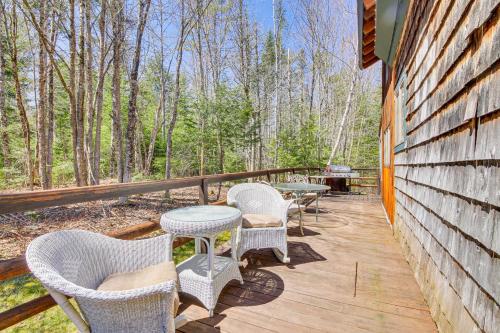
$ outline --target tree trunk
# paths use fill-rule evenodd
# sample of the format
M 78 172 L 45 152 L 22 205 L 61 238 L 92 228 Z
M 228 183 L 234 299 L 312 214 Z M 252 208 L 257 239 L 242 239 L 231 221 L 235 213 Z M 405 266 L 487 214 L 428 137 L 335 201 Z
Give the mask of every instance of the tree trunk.
M 48 66 L 48 93 L 47 116 L 48 120 L 47 129 L 47 173 L 49 188 L 51 188 L 53 184 L 52 176 L 53 156 L 54 128 L 54 121 L 55 117 L 54 112 L 54 97 L 55 99 L 54 90 L 54 67 L 51 62 Z M 58 20 L 57 11 L 54 4 L 53 5 L 52 15 L 51 22 L 51 37 L 50 35 L 51 44 L 55 46 L 57 39 L 57 28 L 56 17 Z M 52 52 L 51 57 L 53 57 L 53 51 L 47 51 Z
M 198 59 L 199 81 L 199 87 L 201 94 L 202 101 L 198 116 L 199 122 L 198 126 L 200 130 L 199 139 L 199 164 L 200 162 L 199 172 L 200 176 L 205 174 L 205 142 L 204 138 L 205 124 L 205 115 L 203 111 L 206 110 L 207 95 L 205 77 L 205 72 L 203 52 L 203 46 L 201 37 L 202 25 L 202 0 L 197 0 L 197 13 L 196 36 L 196 40 L 195 40 Z
M 279 45 L 279 26 L 277 30 L 276 24 L 275 1 L 273 0 L 273 18 L 274 38 L 275 64 L 275 99 L 276 97 L 274 112 L 274 138 L 275 142 L 274 161 L 274 167 L 278 167 L 279 160 L 278 156 L 279 150 L 279 139 L 280 105 L 280 71 L 279 73 L 280 61 L 281 45 Z M 280 27 L 281 23 L 281 16 L 280 16 L 278 24 Z
M 140 0 L 139 9 L 139 21 L 137 29 L 135 50 L 130 79 L 130 91 L 128 107 L 128 123 L 126 135 L 125 159 L 124 182 L 130 182 L 133 170 L 134 151 L 136 139 L 137 111 L 138 79 L 138 73 L 140 61 L 142 38 L 150 6 L 151 0 Z
M 40 183 L 43 189 L 49 189 L 49 181 L 47 175 L 47 125 L 47 57 L 45 48 L 43 46 L 43 37 L 39 35 L 39 66 L 38 77 L 39 85 L 38 89 L 39 95 L 39 100 L 37 113 L 38 153 Z M 39 24 L 42 30 L 46 31 L 47 27 L 47 3 L 43 0 L 40 4 L 39 13 Z
M 70 100 L 70 116 L 72 132 L 73 163 L 73 165 L 77 186 L 82 186 L 84 183 L 82 179 L 80 167 L 78 160 L 78 126 L 77 122 L 78 114 L 77 102 L 75 94 L 76 90 L 76 39 L 75 16 L 75 0 L 70 0 L 69 11 L 70 9 L 70 41 L 69 45 L 70 51 L 70 62 L 69 77 L 70 75 L 69 90 L 71 91 Z
M 1 153 L 3 157 L 3 165 L 6 169 L 10 167 L 10 157 L 9 136 L 7 128 L 8 126 L 8 121 L 6 105 L 5 82 L 5 71 L 6 67 L 5 56 L 4 41 L 3 34 L 0 34 L 0 137 L 2 149 Z M 6 182 L 8 179 L 8 173 L 6 173 Z M 3 11 L 0 15 L 0 18 L 3 17 Z M 0 10 L 4 11 L 3 10 L 3 5 Z M 0 33 L 1 33 L 3 29 L 0 29 Z
M 79 7 L 79 18 L 80 22 L 79 41 L 78 64 L 78 77 L 77 100 L 77 127 L 77 155 L 78 167 L 80 171 L 81 184 L 85 186 L 88 184 L 87 160 L 85 152 L 85 131 L 84 127 L 85 111 L 85 71 L 86 73 L 85 65 L 86 61 L 85 56 L 85 12 L 86 0 L 80 0 Z
M 17 13 L 16 6 L 12 6 L 11 25 L 11 29 L 10 36 L 8 36 L 10 53 L 12 69 L 12 74 L 15 86 L 16 102 L 22 126 L 23 136 L 24 142 L 25 158 L 27 169 L 27 177 L 30 190 L 33 190 L 33 164 L 31 156 L 31 148 L 30 127 L 26 111 L 23 100 L 22 88 L 19 76 L 19 70 L 17 48 Z M 4 22 L 6 33 L 8 33 L 8 29 L 5 17 L 6 13 L 4 13 Z
M 262 106 L 261 97 L 260 77 L 259 54 L 259 41 L 257 27 L 255 27 L 255 66 L 256 84 L 257 106 L 256 119 L 258 124 L 257 127 L 257 136 L 258 144 L 257 142 L 258 160 L 258 168 L 260 171 L 263 167 L 263 149 L 262 126 L 262 119 L 261 110 Z
M 313 49 L 312 58 L 312 64 L 311 83 L 309 101 L 309 106 L 308 119 L 310 119 L 312 112 L 314 100 L 314 96 L 316 81 L 316 57 L 315 52 Z
M 217 129 L 216 130 L 217 136 L 218 156 L 219 154 L 218 165 L 218 169 L 219 174 L 223 174 L 224 172 L 224 158 L 225 153 L 223 141 L 223 137 L 221 131 L 221 126 L 220 121 L 218 116 L 216 116 Z M 219 182 L 216 200 L 218 201 L 220 198 L 222 183 Z
M 337 152 L 345 125 L 346 120 L 351 108 L 352 101 L 356 84 L 357 78 L 357 73 L 352 72 L 352 80 L 350 86 L 348 95 L 345 108 L 342 117 L 340 127 L 338 130 L 336 140 L 335 140 L 328 160 L 327 165 L 331 164 Z
M 92 176 L 91 183 L 95 185 L 99 184 L 100 178 L 100 156 L 101 136 L 103 101 L 103 95 L 106 61 L 106 26 L 107 4 L 108 0 L 101 0 L 101 10 L 99 18 L 99 58 L 98 81 L 95 98 L 96 119 L 95 140 L 93 149 L 92 168 Z
M 69 0 L 69 15 L 70 19 L 69 36 L 69 50 L 70 56 L 69 71 L 70 81 L 68 85 L 64 76 L 59 68 L 58 63 L 54 57 L 55 46 L 51 44 L 46 36 L 45 32 L 39 25 L 34 13 L 28 0 L 22 0 L 22 2 L 27 11 L 25 12 L 28 18 L 39 35 L 42 39 L 43 46 L 48 53 L 51 64 L 69 98 L 70 112 L 70 118 L 72 131 L 73 163 L 75 178 L 78 186 L 82 185 L 77 153 L 77 103 L 75 94 L 76 84 L 75 78 L 76 72 L 76 41 L 75 18 L 75 0 Z M 15 11 L 12 12 L 15 16 Z
M 154 150 L 159 129 L 160 125 L 160 119 L 162 111 L 162 102 L 160 99 L 160 102 L 155 113 L 154 123 L 149 144 L 147 153 L 144 167 L 144 171 L 145 175 L 150 175 L 151 173 L 151 166 L 154 154 Z M 162 95 L 160 98 L 163 99 Z
M 121 45 L 123 41 L 123 28 L 124 16 L 123 9 L 124 3 L 120 0 L 113 0 L 112 16 L 113 14 L 113 64 L 112 87 L 112 132 L 111 159 L 112 169 L 116 170 L 116 175 L 119 182 L 123 182 L 123 148 L 122 137 L 121 114 L 121 69 L 122 53 Z
M 91 184 L 95 184 L 94 168 L 93 167 L 94 163 L 93 161 L 94 157 L 93 148 L 94 150 L 93 137 L 95 112 L 94 105 L 93 75 L 92 71 L 93 63 L 92 39 L 91 22 L 92 19 L 91 14 L 91 0 L 80 0 L 85 2 L 85 34 L 86 64 L 85 73 L 86 87 L 87 121 L 87 130 L 85 138 L 85 155 L 87 159 L 88 181 Z
M 185 40 L 186 26 L 185 21 L 184 2 L 185 1 L 181 0 L 181 26 L 177 53 L 176 68 L 175 87 L 171 118 L 169 124 L 167 132 L 166 155 L 166 160 L 165 179 L 171 179 L 171 170 L 172 148 L 172 138 L 177 119 L 178 107 L 180 96 L 180 72 L 182 63 L 183 55 L 183 48 Z

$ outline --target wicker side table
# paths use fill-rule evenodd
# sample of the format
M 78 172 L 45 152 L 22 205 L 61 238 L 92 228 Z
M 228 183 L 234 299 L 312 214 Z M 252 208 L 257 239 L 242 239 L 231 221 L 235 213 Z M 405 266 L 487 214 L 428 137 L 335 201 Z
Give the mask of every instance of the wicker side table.
M 241 223 L 241 212 L 237 209 L 225 206 L 193 206 L 172 210 L 162 215 L 161 220 L 162 228 L 173 235 L 172 242 L 177 237 L 195 237 L 195 255 L 181 263 L 177 267 L 180 284 L 180 290 L 193 296 L 200 300 L 209 311 L 211 318 L 220 293 L 228 282 L 235 279 L 243 282 L 236 257 L 237 237 L 237 231 Z M 215 256 L 214 251 L 216 236 L 223 231 L 231 231 L 231 242 L 232 254 L 231 258 Z M 201 242 L 205 242 L 208 250 L 206 254 L 201 253 L 200 248 Z

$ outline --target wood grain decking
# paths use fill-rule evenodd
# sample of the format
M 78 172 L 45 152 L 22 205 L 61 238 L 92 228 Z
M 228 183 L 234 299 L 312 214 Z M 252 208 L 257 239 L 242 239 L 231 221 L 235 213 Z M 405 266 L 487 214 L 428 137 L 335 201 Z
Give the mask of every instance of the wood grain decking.
M 237 282 L 229 284 L 221 295 L 213 318 L 208 318 L 208 312 L 194 301 L 183 297 L 180 311 L 187 315 L 190 321 L 186 326 L 179 328 L 178 332 L 286 332 L 436 332 L 436 327 L 412 273 L 401 252 L 399 245 L 394 238 L 378 201 L 364 201 L 328 198 L 323 198 L 320 202 L 321 211 L 319 221 L 315 222 L 313 212 L 305 215 L 305 236 L 300 238 L 296 221 L 290 222 L 289 237 L 289 253 L 292 262 L 287 265 L 279 263 L 269 249 L 246 253 L 247 266 L 241 270 L 246 283 L 240 286 Z

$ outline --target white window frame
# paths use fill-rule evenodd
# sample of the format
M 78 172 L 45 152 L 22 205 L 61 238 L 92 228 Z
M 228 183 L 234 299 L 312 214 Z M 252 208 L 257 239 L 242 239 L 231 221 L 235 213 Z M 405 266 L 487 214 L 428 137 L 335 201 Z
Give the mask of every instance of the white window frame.
M 403 73 L 400 78 L 396 86 L 395 92 L 395 101 L 394 110 L 395 114 L 394 129 L 395 129 L 394 134 L 394 149 L 395 153 L 396 153 L 406 148 L 406 134 L 407 128 L 406 124 L 407 106 L 407 98 L 406 73 Z

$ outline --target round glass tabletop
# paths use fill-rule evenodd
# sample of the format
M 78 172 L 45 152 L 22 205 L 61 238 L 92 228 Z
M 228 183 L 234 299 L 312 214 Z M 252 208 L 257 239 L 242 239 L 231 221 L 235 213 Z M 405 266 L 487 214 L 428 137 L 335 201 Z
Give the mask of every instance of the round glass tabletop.
M 331 188 L 329 186 L 316 184 L 302 183 L 278 183 L 271 185 L 278 190 L 282 191 L 299 192 L 316 192 L 328 190 Z
M 215 206 L 203 205 L 201 206 L 193 206 L 180 208 L 169 211 L 163 214 L 164 218 L 174 220 L 181 222 L 202 222 L 222 220 L 226 220 L 239 217 L 242 213 L 237 209 L 232 207 L 224 206 Z

